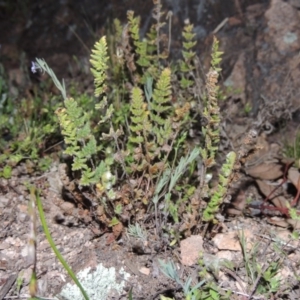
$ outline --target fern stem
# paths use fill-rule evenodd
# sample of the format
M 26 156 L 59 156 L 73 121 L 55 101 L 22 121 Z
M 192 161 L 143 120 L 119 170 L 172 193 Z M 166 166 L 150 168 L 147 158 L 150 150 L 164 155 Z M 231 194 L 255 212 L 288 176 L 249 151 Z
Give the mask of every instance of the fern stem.
M 172 31 L 171 32 L 172 28 L 172 20 L 173 12 L 171 11 L 169 11 L 167 15 L 168 23 L 168 31 L 169 35 L 168 44 L 168 55 L 170 52 L 171 45 L 172 35 L 171 37 Z
M 157 19 L 157 24 L 156 28 L 157 34 L 157 41 L 156 39 L 157 47 L 157 56 L 159 59 L 160 51 L 160 44 L 159 46 L 160 39 L 159 35 L 160 25 L 161 7 L 161 1 L 159 0 L 155 0 L 157 1 L 155 11 L 156 9 Z

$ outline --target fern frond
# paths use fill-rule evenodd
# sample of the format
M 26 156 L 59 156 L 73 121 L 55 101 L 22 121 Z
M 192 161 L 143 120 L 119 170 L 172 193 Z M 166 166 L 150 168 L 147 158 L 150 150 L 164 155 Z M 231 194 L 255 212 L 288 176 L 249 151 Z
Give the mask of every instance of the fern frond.
M 208 204 L 203 213 L 202 220 L 205 222 L 212 222 L 210 221 L 217 222 L 215 215 L 219 210 L 224 198 L 225 198 L 231 179 L 231 174 L 232 174 L 236 159 L 236 153 L 232 151 L 227 154 L 225 163 L 222 166 L 219 176 L 219 182 L 217 188 L 214 192 Z
M 77 146 L 76 132 L 76 128 L 74 122 L 70 121 L 70 117 L 66 108 L 58 108 L 55 113 L 57 114 L 59 121 L 60 124 L 62 128 L 62 134 L 64 135 L 66 144 L 72 146 Z M 66 104 L 67 103 L 75 101 L 71 98 L 66 100 Z
M 92 51 L 90 62 L 92 66 L 91 71 L 94 77 L 95 91 L 95 95 L 96 97 L 103 94 L 106 90 L 107 89 L 107 85 L 105 83 L 106 77 L 106 71 L 108 67 L 108 63 L 107 47 L 106 38 L 104 35 L 99 41 L 95 43 L 94 48 Z
M 82 170 L 86 170 L 87 169 L 86 160 L 87 159 L 78 156 L 76 157 L 75 155 L 72 165 L 72 171 Z
M 129 172 L 136 171 L 140 171 L 145 170 L 149 162 L 145 157 L 144 149 L 146 148 L 143 146 L 148 144 L 147 140 L 152 130 L 152 126 L 149 120 L 149 116 L 148 105 L 144 101 L 142 90 L 138 87 L 134 87 L 131 93 L 130 120 L 131 124 L 129 125 L 130 131 L 130 135 L 128 138 L 128 142 L 127 146 L 130 151 L 130 156 L 126 158 L 127 163 L 129 163 L 130 167 L 128 170 Z
M 163 16 L 162 7 L 161 1 L 154 0 L 155 7 L 154 7 L 152 15 L 153 17 L 157 22 L 155 26 L 156 32 L 156 46 L 157 56 L 160 57 L 160 52 L 161 54 L 160 47 L 160 28 L 164 26 L 166 24 L 162 22 L 161 21 L 161 17 Z
M 134 144 L 138 144 L 140 145 L 143 141 L 144 143 L 144 139 L 143 136 L 142 136 L 138 134 L 137 136 L 131 136 L 129 137 L 129 141 Z
M 211 67 L 209 71 L 206 76 L 206 94 L 207 100 L 204 107 L 203 112 L 203 117 L 205 117 L 207 121 L 207 125 L 204 127 L 202 127 L 202 132 L 205 139 L 205 147 L 201 150 L 201 154 L 203 159 L 204 166 L 206 169 L 212 167 L 215 163 L 215 157 L 217 152 L 220 139 L 220 125 L 221 119 L 217 96 L 219 88 L 217 84 L 218 80 L 219 73 L 218 73 L 221 69 L 217 67 L 220 62 L 220 57 L 222 53 L 218 51 L 218 42 L 216 38 L 214 38 L 211 57 L 212 57 L 211 63 Z
M 147 50 L 147 54 L 152 57 L 154 57 L 155 51 L 156 53 L 157 45 L 157 36 L 156 25 L 154 24 L 150 27 L 150 31 L 147 34 L 147 43 L 148 45 Z
M 153 110 L 157 113 L 159 114 L 166 111 L 171 109 L 171 93 L 172 95 L 171 86 L 171 71 L 169 68 L 165 68 L 162 72 L 160 76 L 153 92 L 153 102 L 151 105 L 151 110 Z
M 151 63 L 149 58 L 147 54 L 147 42 L 145 41 L 140 41 L 139 33 L 140 27 L 140 18 L 138 17 L 134 17 L 134 15 L 133 11 L 129 11 L 128 10 L 127 15 L 129 26 L 129 31 L 135 47 L 135 51 L 138 55 L 138 59 L 136 61 L 137 64 L 142 67 L 149 67 Z
M 182 52 L 183 58 L 179 65 L 180 71 L 185 74 L 192 72 L 195 68 L 193 64 L 193 61 L 196 55 L 196 52 L 191 50 L 196 44 L 197 43 L 194 39 L 195 37 L 195 33 L 193 33 L 193 25 L 189 24 L 187 24 L 184 28 L 182 35 L 184 40 L 183 44 L 183 48 Z M 187 75 L 184 75 L 180 81 L 180 85 L 182 89 L 186 89 L 194 85 L 194 82 L 188 79 Z
M 178 122 L 179 121 L 184 120 L 188 118 L 190 112 L 191 106 L 189 102 L 187 102 L 181 107 L 179 107 L 175 109 L 175 114 L 174 121 Z
M 171 93 L 172 95 L 171 86 L 171 71 L 169 68 L 165 68 L 162 72 L 154 88 L 152 96 L 153 100 L 150 104 L 151 111 L 150 115 L 151 121 L 153 125 L 153 132 L 156 138 L 158 145 L 162 146 L 170 137 L 172 130 L 170 130 L 171 126 L 171 120 L 173 115 L 173 111 L 171 103 Z
M 89 123 L 88 116 L 83 112 L 82 108 L 78 106 L 77 102 L 72 98 L 67 98 L 64 102 L 66 108 L 60 108 L 55 111 L 59 119 L 60 124 L 62 128 L 62 132 L 65 138 L 66 145 L 76 146 L 78 142 L 82 142 L 84 138 L 85 139 L 90 138 L 91 131 Z
M 92 168 L 88 168 L 85 170 L 83 170 L 81 176 L 80 181 L 80 185 L 84 186 L 88 186 L 92 183 L 95 183 L 99 181 L 100 178 L 99 177 L 97 181 L 96 179 L 96 182 L 93 179 L 95 175 L 95 172 L 90 169 Z
M 152 120 L 158 124 L 154 126 L 153 127 L 153 132 L 155 135 L 157 144 L 160 146 L 162 146 L 171 138 L 173 134 L 172 123 L 170 118 L 166 120 L 163 119 L 158 117 L 159 116 L 154 116 L 156 117 Z M 156 126 L 159 125 L 161 126 Z
M 192 24 L 188 24 L 184 26 L 184 29 L 182 34 L 184 38 L 187 42 L 188 43 L 192 42 L 193 41 L 195 37 L 195 33 L 193 33 L 193 26 Z M 194 46 L 195 45 L 185 46 L 184 44 L 184 48 L 188 50 Z
M 189 62 L 191 59 L 195 57 L 196 53 L 194 51 L 190 50 L 195 46 L 197 42 L 195 40 L 195 33 L 193 33 L 193 29 L 194 29 L 192 24 L 188 24 L 184 27 L 182 35 L 185 41 L 183 43 L 183 51 L 182 51 L 185 62 Z
M 123 30 L 122 25 L 120 20 L 116 18 L 116 19 L 113 20 L 114 30 L 114 35 L 115 35 L 117 40 L 120 40 L 122 35 Z
M 82 171 L 80 182 L 81 185 L 89 185 L 93 183 L 97 183 L 100 179 L 99 173 L 92 170 L 88 166 L 91 159 L 97 152 L 97 145 L 96 140 L 91 131 L 90 124 L 89 125 L 88 115 L 84 113 L 82 109 L 73 98 L 67 98 L 64 102 L 66 108 L 60 108 L 55 111 L 58 117 L 64 139 L 67 146 L 64 153 L 73 156 L 72 171 Z
M 212 55 L 211 65 L 212 69 L 219 73 L 220 73 L 222 69 L 219 66 L 222 59 L 221 57 L 223 54 L 223 52 L 221 51 L 219 51 L 219 42 L 215 36 L 214 37 L 212 49 L 212 52 L 211 57 Z
M 88 122 L 81 127 L 82 128 L 78 127 L 77 133 L 77 137 L 80 141 L 80 139 L 85 139 L 89 137 L 90 137 L 91 131 L 90 124 Z M 85 120 L 85 117 L 82 117 L 83 121 Z
M 127 18 L 129 22 L 130 29 L 129 30 L 131 34 L 132 39 L 136 42 L 140 41 L 139 40 L 140 21 L 140 17 L 134 17 L 134 12 L 130 10 L 127 13 Z
M 92 183 L 96 183 L 98 182 L 98 178 L 101 178 L 107 169 L 107 167 L 104 161 L 101 161 L 99 165 L 95 168 L 94 172 L 94 176 L 95 182 Z
M 81 155 L 87 159 L 90 159 L 97 151 L 97 145 L 96 140 L 94 136 L 90 136 L 89 138 L 90 138 L 88 142 L 82 147 L 81 151 Z
M 154 124 L 161 126 L 163 126 L 165 122 L 165 121 L 166 120 L 158 115 L 152 114 L 151 117 L 151 119 L 153 123 Z M 157 108 L 157 109 L 161 107 L 158 106 L 154 106 L 153 108 Z M 163 112 L 162 108 L 161 110 L 160 108 L 160 112 Z
M 203 115 L 207 120 L 208 124 L 202 131 L 205 138 L 206 147 L 208 154 L 209 160 L 204 162 L 207 167 L 212 167 L 215 163 L 215 159 L 216 153 L 220 139 L 220 131 L 219 126 L 221 120 L 220 113 L 220 109 L 217 100 L 217 94 L 218 88 L 217 83 L 218 73 L 211 69 L 207 75 L 206 87 L 207 91 L 207 102 L 206 106 L 203 111 Z
M 151 124 L 148 119 L 149 112 L 147 110 L 147 105 L 144 101 L 143 94 L 141 89 L 137 87 L 132 88 L 131 101 L 131 105 L 130 110 L 131 116 L 130 118 L 132 125 L 129 126 L 130 130 L 131 130 L 131 134 L 129 138 L 129 141 L 133 143 L 140 143 L 144 141 L 144 133 L 152 131 L 151 130 Z

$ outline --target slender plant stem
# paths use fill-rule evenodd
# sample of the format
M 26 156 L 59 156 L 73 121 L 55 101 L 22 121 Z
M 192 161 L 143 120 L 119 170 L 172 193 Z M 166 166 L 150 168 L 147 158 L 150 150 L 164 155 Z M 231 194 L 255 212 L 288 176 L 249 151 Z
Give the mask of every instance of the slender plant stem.
M 56 256 L 59 260 L 68 273 L 68 274 L 73 280 L 80 290 L 85 300 L 89 300 L 89 298 L 84 289 L 69 266 L 57 248 L 52 238 L 48 228 L 43 210 L 42 203 L 38 193 L 36 193 L 36 200 L 39 213 L 44 232 L 49 243 Z

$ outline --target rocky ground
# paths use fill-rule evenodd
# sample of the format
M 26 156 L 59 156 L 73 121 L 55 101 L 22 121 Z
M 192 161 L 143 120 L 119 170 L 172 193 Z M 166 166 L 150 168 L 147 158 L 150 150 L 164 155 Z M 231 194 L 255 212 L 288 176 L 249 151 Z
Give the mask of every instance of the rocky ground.
M 283 156 L 284 144 L 294 142 L 299 122 L 299 99 L 300 1 L 293 0 L 250 1 L 246 0 L 192 1 L 176 1 L 166 0 L 163 6 L 173 12 L 172 48 L 175 58 L 180 47 L 178 33 L 187 18 L 195 25 L 198 41 L 197 50 L 205 69 L 213 34 L 217 36 L 224 52 L 222 84 L 226 89 L 227 100 L 220 104 L 224 113 L 222 151 L 237 149 L 251 128 L 258 133 L 259 149 L 245 167 L 248 175 L 247 183 L 239 187 L 228 208 L 223 228 L 208 239 L 197 233 L 183 240 L 178 247 L 171 247 L 150 233 L 145 240 L 135 239 L 124 232 L 117 241 L 112 237 L 114 233 L 102 231 L 97 224 L 88 221 L 88 213 L 76 210 L 73 204 L 61 196 L 65 184 L 64 165 L 54 161 L 50 170 L 44 173 L 31 172 L 29 167 L 23 164 L 15 168 L 11 179 L 0 178 L 0 299 L 28 298 L 28 284 L 31 272 L 31 263 L 28 259 L 28 241 L 30 221 L 27 211 L 29 196 L 27 186 L 32 183 L 39 188 L 49 228 L 56 245 L 76 273 L 89 268 L 95 271 L 90 288 L 98 291 L 94 299 L 127 299 L 132 288 L 133 299 L 159 299 L 160 294 L 178 299 L 184 299 L 181 290 L 160 271 L 159 258 L 166 261 L 171 258 L 175 261 L 183 278 L 190 276 L 194 280 L 201 269 L 198 263 L 199 251 L 203 252 L 205 267 L 215 266 L 213 272 L 223 290 L 230 290 L 234 292 L 230 299 L 300 299 L 299 266 L 300 261 L 299 240 L 291 238 L 291 232 L 298 229 L 298 224 L 284 215 L 275 216 L 264 213 L 256 215 L 250 210 L 247 215 L 241 213 L 245 208 L 248 198 L 261 201 L 270 194 L 272 174 L 281 182 L 284 178 L 294 191 L 273 195 L 270 199 L 275 207 L 284 207 L 285 200 L 293 199 L 300 189 L 298 169 L 292 168 L 286 173 L 282 169 L 289 161 Z M 132 9 L 142 17 L 142 36 L 147 31 L 151 17 L 152 1 L 144 1 L 137 6 L 137 0 L 121 1 L 30 1 L 18 1 L 18 5 L 7 5 L 5 0 L 0 3 L 0 59 L 9 77 L 10 93 L 17 98 L 32 89 L 36 79 L 29 73 L 30 61 L 37 57 L 43 57 L 54 70 L 59 78 L 80 81 L 80 88 L 86 91 L 92 88 L 88 64 L 89 50 L 97 39 L 104 34 L 108 20 L 117 17 L 126 22 L 126 9 Z M 37 236 L 38 293 L 41 297 L 52 298 L 59 293 L 70 279 L 54 255 L 39 224 Z M 281 266 L 278 274 L 283 280 L 279 288 L 272 294 L 262 296 L 256 289 L 264 271 L 269 268 L 272 262 L 278 262 Z M 240 241 L 242 231 L 247 239 L 246 247 L 249 252 L 255 251 L 256 262 L 261 265 L 261 271 L 251 281 L 247 276 L 245 258 Z M 229 267 L 217 266 L 223 258 L 234 263 L 233 272 Z M 22 288 L 18 291 L 17 278 L 23 278 Z M 80 299 L 69 291 L 71 298 Z

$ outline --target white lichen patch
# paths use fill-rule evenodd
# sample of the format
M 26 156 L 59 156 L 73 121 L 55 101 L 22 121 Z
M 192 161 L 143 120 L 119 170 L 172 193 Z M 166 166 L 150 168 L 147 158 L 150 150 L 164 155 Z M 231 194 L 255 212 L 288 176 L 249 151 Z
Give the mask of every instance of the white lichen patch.
M 94 272 L 90 272 L 90 268 L 85 269 L 81 271 L 77 275 L 77 277 L 89 297 L 90 300 L 103 300 L 107 299 L 109 293 L 112 289 L 120 294 L 123 290 L 125 286 L 125 282 L 130 276 L 130 274 L 125 272 L 122 267 L 119 271 L 119 273 L 123 279 L 119 284 L 116 279 L 116 272 L 115 268 L 106 268 L 101 264 L 99 264 Z M 67 283 L 63 288 L 60 295 L 70 300 L 82 300 L 84 299 L 78 287 L 74 284 Z

